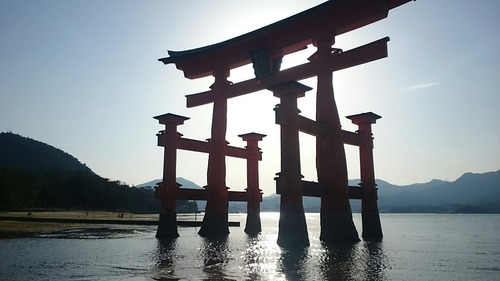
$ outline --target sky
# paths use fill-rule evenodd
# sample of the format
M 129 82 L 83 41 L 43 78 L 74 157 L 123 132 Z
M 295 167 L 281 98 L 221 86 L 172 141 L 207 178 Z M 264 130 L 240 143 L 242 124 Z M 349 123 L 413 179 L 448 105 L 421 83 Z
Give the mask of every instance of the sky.
M 157 146 L 156 133 L 164 128 L 152 117 L 169 112 L 191 118 L 177 130 L 187 138 L 202 140 L 210 138 L 212 104 L 187 109 L 185 95 L 206 91 L 213 82 L 213 77 L 189 80 L 173 65 L 164 65 L 156 59 L 168 56 L 167 50 L 187 50 L 220 42 L 254 30 L 322 3 L 317 0 L 262 0 L 242 1 L 220 0 L 147 1 L 117 0 L 100 1 L 24 0 L 0 0 L 0 132 L 11 132 L 50 144 L 74 156 L 102 177 L 137 185 L 162 177 L 163 149 Z M 345 116 L 371 111 L 382 116 L 373 126 L 375 174 L 377 178 L 399 185 L 428 182 L 434 179 L 453 181 L 466 172 L 482 173 L 500 169 L 500 1 L 494 0 L 469 1 L 463 0 L 417 0 L 391 10 L 386 19 L 337 37 L 334 47 L 346 50 L 389 36 L 387 58 L 334 73 L 333 84 L 343 129 L 355 132 L 356 128 Z M 259 165 L 260 187 L 266 196 L 275 193 L 274 175 L 280 171 L 279 126 L 275 124 L 273 108 L 280 101 L 267 90 L 229 100 L 227 141 L 240 148 L 246 145 L 237 135 L 252 132 L 267 134 L 259 146 L 264 154 Z M 196 152 L 178 151 L 177 175 L 205 186 L 208 155 Z M 314 137 L 301 134 L 301 168 L 305 180 L 316 181 Z M 227 186 L 234 190 L 246 189 L 246 161 L 227 157 Z M 359 155 L 356 147 L 346 146 L 349 179 L 359 178 Z M 299 108 L 304 116 L 314 119 L 315 89 L 299 100 Z M 282 68 L 304 63 L 315 47 L 310 46 L 306 51 L 284 58 Z M 229 80 L 235 82 L 253 78 L 253 70 L 248 66 L 231 72 Z M 300 81 L 315 88 L 315 79 Z

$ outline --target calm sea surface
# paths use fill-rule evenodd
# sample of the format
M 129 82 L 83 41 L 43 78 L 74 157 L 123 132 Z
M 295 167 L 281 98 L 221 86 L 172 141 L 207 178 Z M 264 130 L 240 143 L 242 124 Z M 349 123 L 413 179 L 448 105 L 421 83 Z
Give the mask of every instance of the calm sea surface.
M 197 235 L 198 228 L 179 228 L 180 237 L 172 242 L 163 243 L 154 238 L 156 227 L 113 227 L 88 230 L 76 230 L 44 235 L 34 238 L 6 239 L 0 240 L 0 280 L 500 280 L 500 215 L 389 214 L 380 214 L 385 237 L 382 243 L 361 242 L 349 247 L 328 247 L 319 242 L 319 214 L 306 214 L 311 246 L 303 250 L 284 250 L 276 245 L 279 213 L 262 213 L 263 232 L 257 237 L 251 238 L 244 234 L 245 214 L 230 215 L 230 221 L 240 221 L 242 227 L 231 227 L 229 237 L 222 241 L 209 241 Z M 354 221 L 361 235 L 361 214 L 354 214 Z

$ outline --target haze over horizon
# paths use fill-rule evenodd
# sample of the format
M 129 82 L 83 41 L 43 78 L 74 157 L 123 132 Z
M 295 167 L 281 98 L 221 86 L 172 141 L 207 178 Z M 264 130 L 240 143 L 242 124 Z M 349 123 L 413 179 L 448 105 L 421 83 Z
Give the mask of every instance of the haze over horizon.
M 135 185 L 162 177 L 163 149 L 157 146 L 156 133 L 164 128 L 151 117 L 169 112 L 192 118 L 177 129 L 187 138 L 204 140 L 210 137 L 212 105 L 186 109 L 185 95 L 206 91 L 213 82 L 212 78 L 189 80 L 173 65 L 164 65 L 156 59 L 168 56 L 167 50 L 187 50 L 223 41 L 283 19 L 324 2 L 318 0 L 286 1 L 209 1 L 193 0 L 178 2 L 154 1 L 21 1 L 0 0 L 0 133 L 9 131 L 47 143 L 73 155 L 101 176 Z M 334 47 L 349 50 L 389 35 L 388 58 L 334 73 L 335 96 L 344 130 L 355 131 L 356 126 L 343 116 L 371 111 L 383 117 L 373 125 L 375 170 L 376 177 L 400 185 L 426 182 L 436 179 L 453 181 L 466 172 L 481 173 L 500 170 L 500 49 L 499 27 L 500 1 L 486 0 L 479 2 L 460 0 L 421 0 L 408 3 L 391 11 L 386 19 L 337 37 Z M 260 186 L 266 196 L 275 192 L 274 177 L 279 170 L 279 126 L 274 124 L 273 106 L 280 101 L 267 90 L 229 100 L 227 140 L 234 146 L 242 147 L 246 144 L 236 135 L 255 131 L 267 135 L 260 144 L 264 159 L 260 164 Z M 205 186 L 208 155 L 179 150 L 177 176 Z M 316 180 L 314 138 L 301 134 L 301 162 L 304 180 Z M 245 161 L 227 157 L 227 184 L 233 191 L 246 188 Z M 350 179 L 359 177 L 357 148 L 346 146 Z M 314 89 L 298 102 L 303 115 L 314 119 Z M 311 46 L 305 52 L 284 59 L 283 69 L 303 62 L 315 49 Z M 253 77 L 253 69 L 246 67 L 231 72 L 230 81 L 236 82 Z M 315 79 L 300 81 L 315 88 Z

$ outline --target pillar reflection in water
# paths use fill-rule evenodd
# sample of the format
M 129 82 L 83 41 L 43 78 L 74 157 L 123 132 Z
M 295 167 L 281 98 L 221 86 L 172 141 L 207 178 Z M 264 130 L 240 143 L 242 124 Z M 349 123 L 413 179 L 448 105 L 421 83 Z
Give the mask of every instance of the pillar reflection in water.
M 279 267 L 278 260 L 282 251 L 280 247 L 276 243 L 277 235 L 274 233 L 261 233 L 255 236 L 247 236 L 246 244 L 243 247 L 243 251 L 242 255 L 238 255 L 238 258 L 242 258 L 244 262 L 243 267 L 245 271 L 246 280 L 281 280 L 282 272 L 280 272 Z
M 157 272 L 153 274 L 160 278 L 165 279 L 174 278 L 175 276 L 173 274 L 175 266 L 178 256 L 178 246 L 176 238 L 171 240 L 157 240 L 157 245 L 156 250 L 153 257 L 156 263 L 155 267 Z
M 201 252 L 203 259 L 203 270 L 207 275 L 207 280 L 222 280 L 226 277 L 225 273 L 227 270 L 227 265 L 229 258 L 230 251 L 228 246 L 228 242 L 227 238 L 215 239 L 204 238 L 201 245 Z
M 308 275 L 309 271 L 307 267 L 309 259 L 309 248 L 294 248 L 286 249 L 282 248 L 280 259 L 278 261 L 278 269 L 283 273 L 286 280 L 309 280 Z
M 320 259 L 320 266 L 324 281 L 325 280 L 351 280 L 353 275 L 352 270 L 357 271 L 355 259 L 356 249 L 357 245 L 341 245 L 337 246 L 331 245 L 330 246 L 324 245 L 324 251 Z
M 307 280 L 385 280 L 390 277 L 391 261 L 384 251 L 384 242 L 362 242 L 352 245 L 341 245 L 321 242 L 319 238 L 319 223 L 310 223 L 311 237 L 309 247 L 281 247 L 276 244 L 277 234 L 277 228 L 269 229 L 268 225 L 273 225 L 279 220 L 279 213 L 271 215 L 264 214 L 264 231 L 256 235 L 246 235 L 242 229 L 233 232 L 234 236 L 221 239 L 209 239 L 198 236 L 196 229 L 182 229 L 184 239 L 177 239 L 169 241 L 158 241 L 157 245 L 152 251 L 154 266 L 150 267 L 147 274 L 156 280 Z M 308 215 L 308 222 L 319 219 L 319 214 Z
M 364 271 L 367 278 L 364 280 L 383 280 L 387 279 L 386 273 L 386 269 L 390 267 L 388 263 L 388 257 L 384 254 L 383 249 L 383 243 L 377 242 L 364 242 L 364 254 L 365 266 Z
M 244 256 L 246 276 L 247 276 L 252 280 L 259 280 L 262 278 L 261 273 L 265 270 L 266 266 L 265 264 L 266 260 L 265 254 L 267 250 L 265 246 L 260 239 L 262 239 L 261 235 L 256 235 L 250 236 L 250 234 L 247 238 L 247 246 L 244 252 Z
M 383 253 L 382 243 L 378 242 L 362 242 L 354 245 L 324 245 L 324 251 L 320 259 L 320 266 L 323 280 L 386 280 L 386 275 L 385 270 L 389 267 L 387 256 Z

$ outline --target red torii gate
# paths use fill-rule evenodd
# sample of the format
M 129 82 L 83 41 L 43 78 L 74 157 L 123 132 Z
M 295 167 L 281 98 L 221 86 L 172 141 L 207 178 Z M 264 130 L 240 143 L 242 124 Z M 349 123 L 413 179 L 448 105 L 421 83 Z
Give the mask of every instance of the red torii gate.
M 317 130 L 316 144 L 318 184 L 325 188 L 321 202 L 321 240 L 329 242 L 351 242 L 360 241 L 353 223 L 349 200 L 343 133 L 333 93 L 332 72 L 386 57 L 388 37 L 345 52 L 332 48 L 335 36 L 361 27 L 387 17 L 388 11 L 412 0 L 339 0 L 329 1 L 276 23 L 218 44 L 191 50 L 178 52 L 169 51 L 169 57 L 160 59 L 165 64 L 174 63 L 178 69 L 182 70 L 187 78 L 194 79 L 212 75 L 216 80 L 209 91 L 187 96 L 187 107 L 193 107 L 213 102 L 211 149 L 209 153 L 207 184 L 209 188 L 206 212 L 200 232 L 201 236 L 215 236 L 227 233 L 227 191 L 225 183 L 225 158 L 228 147 L 225 139 L 227 118 L 227 99 L 269 88 L 280 93 L 274 93 L 283 99 L 284 95 L 300 96 L 306 91 L 301 85 L 290 86 L 296 81 L 316 76 L 318 81 L 317 90 L 316 118 Z M 280 66 L 283 56 L 306 48 L 311 44 L 317 47 L 317 52 L 310 58 L 310 62 L 288 69 L 280 71 Z M 256 78 L 233 84 L 227 80 L 230 70 L 249 63 L 253 64 Z M 287 239 L 288 232 L 280 232 L 279 245 L 299 244 L 308 245 L 307 230 L 302 232 L 302 237 Z M 281 214 L 280 219 L 280 228 L 288 223 L 303 220 L 303 208 L 301 214 L 300 210 Z M 382 234 L 380 230 L 363 232 L 363 239 L 380 239 Z M 373 188 L 365 194 L 376 194 L 375 184 L 361 182 L 362 189 Z M 380 226 L 377 209 L 377 221 L 376 225 Z M 281 91 L 288 87 L 289 93 Z M 355 118 L 352 122 L 362 122 Z

